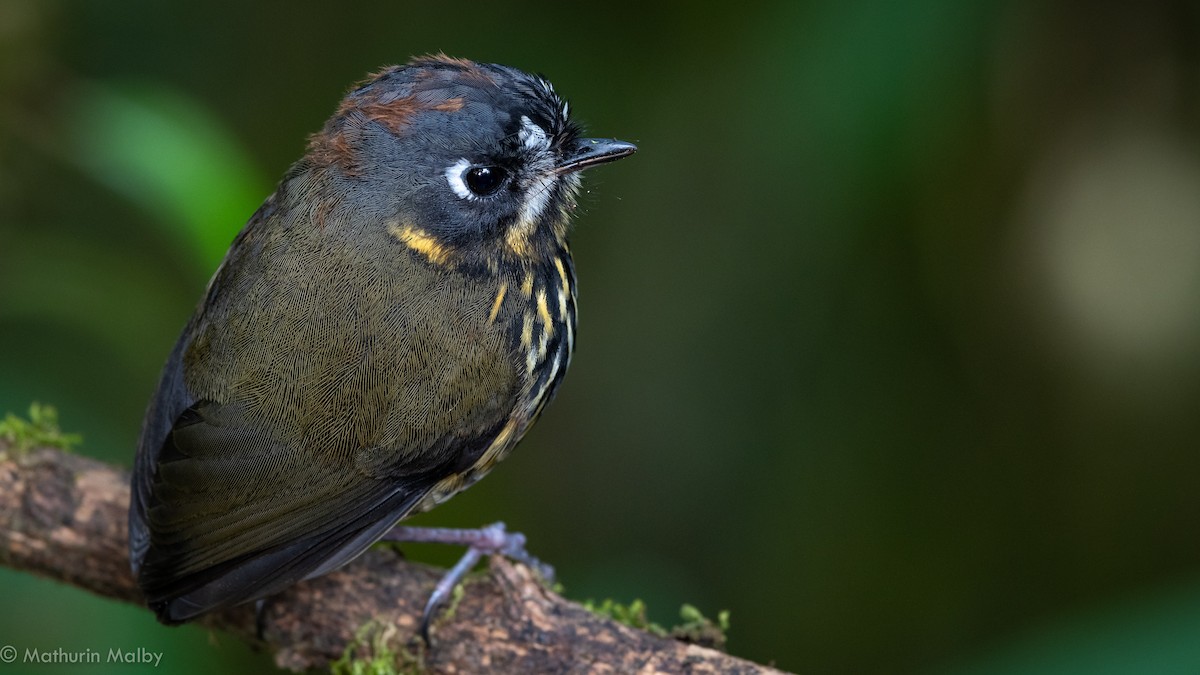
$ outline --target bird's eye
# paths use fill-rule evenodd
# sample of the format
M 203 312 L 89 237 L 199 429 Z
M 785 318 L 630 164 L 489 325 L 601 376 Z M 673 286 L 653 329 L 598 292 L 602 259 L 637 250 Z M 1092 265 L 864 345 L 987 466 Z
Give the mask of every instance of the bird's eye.
M 494 166 L 479 166 L 473 167 L 466 171 L 463 177 L 465 183 L 471 192 L 478 196 L 486 196 L 494 193 L 503 185 L 508 173 L 502 168 Z

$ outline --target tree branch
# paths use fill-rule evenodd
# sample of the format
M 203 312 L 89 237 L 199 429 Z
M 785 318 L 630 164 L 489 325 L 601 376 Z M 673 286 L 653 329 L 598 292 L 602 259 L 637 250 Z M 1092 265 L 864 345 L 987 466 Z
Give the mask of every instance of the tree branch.
M 298 585 L 269 600 L 264 609 L 262 639 L 258 638 L 253 607 L 243 606 L 205 617 L 201 622 L 274 652 L 277 665 L 294 670 L 323 668 L 341 656 L 362 626 L 377 626 L 375 647 L 383 640 L 394 652 L 422 663 L 431 672 L 611 672 L 774 673 L 778 671 L 702 647 L 657 637 L 602 617 L 543 588 L 527 568 L 493 556 L 488 576 L 466 584 L 461 600 L 433 627 L 433 647 L 425 651 L 412 639 L 423 604 L 440 574 L 437 570 L 403 560 L 395 551 L 374 549 L 339 571 Z M 78 586 L 97 594 L 138 604 L 143 602 L 128 568 L 127 542 L 128 474 L 91 459 L 47 449 L 25 454 L 0 448 L 0 564 Z

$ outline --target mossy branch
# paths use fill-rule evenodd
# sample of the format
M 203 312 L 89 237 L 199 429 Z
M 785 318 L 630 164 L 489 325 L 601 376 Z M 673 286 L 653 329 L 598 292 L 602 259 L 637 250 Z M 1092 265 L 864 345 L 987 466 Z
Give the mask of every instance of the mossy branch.
M 709 649 L 636 629 L 572 603 L 543 587 L 529 569 L 493 556 L 487 577 L 466 585 L 455 612 L 433 627 L 433 647 L 425 649 L 412 639 L 421 609 L 441 571 L 403 560 L 394 550 L 373 550 L 333 574 L 303 583 L 272 599 L 264 607 L 262 635 L 259 639 L 252 607 L 238 607 L 205 618 L 201 622 L 274 652 L 277 665 L 294 670 L 346 666 L 347 655 L 377 665 L 382 654 L 398 671 L 554 673 L 562 672 L 769 673 L 777 671 Z M 143 602 L 128 569 L 127 546 L 128 474 L 91 459 L 47 448 L 22 453 L 0 439 L 0 564 L 68 583 L 100 595 L 137 604 Z
M 35 402 L 30 405 L 28 421 L 12 413 L 8 413 L 0 423 L 0 443 L 19 452 L 24 452 L 39 447 L 57 448 L 67 450 L 83 441 L 81 435 L 62 432 L 58 425 L 57 409 Z

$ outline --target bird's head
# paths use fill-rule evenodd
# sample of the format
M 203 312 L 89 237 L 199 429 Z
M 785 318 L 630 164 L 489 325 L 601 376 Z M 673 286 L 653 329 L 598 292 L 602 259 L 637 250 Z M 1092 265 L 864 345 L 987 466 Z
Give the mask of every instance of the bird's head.
M 633 144 L 615 140 L 582 138 L 578 126 L 570 120 L 568 105 L 544 78 L 499 65 L 478 63 L 439 55 L 415 59 L 407 65 L 385 68 L 349 92 L 321 132 L 312 137 L 307 157 L 300 164 L 316 187 L 314 220 L 323 227 L 330 220 L 366 228 L 380 228 L 431 263 L 442 265 L 486 265 L 494 269 L 503 261 L 529 261 L 548 256 L 564 245 L 581 169 L 627 156 L 637 149 Z

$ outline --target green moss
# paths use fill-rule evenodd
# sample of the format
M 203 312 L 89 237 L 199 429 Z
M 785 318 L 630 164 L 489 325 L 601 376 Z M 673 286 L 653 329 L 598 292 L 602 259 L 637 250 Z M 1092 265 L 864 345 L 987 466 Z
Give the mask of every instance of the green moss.
M 341 657 L 330 664 L 330 675 L 403 675 L 420 673 L 424 671 L 422 655 L 403 649 L 398 650 L 391 645 L 399 632 L 395 625 L 370 620 L 356 631 L 355 638 L 346 648 Z
M 584 608 L 597 614 L 637 629 L 646 631 L 661 637 L 668 637 L 668 632 L 659 625 L 648 620 L 646 614 L 646 604 L 640 599 L 635 599 L 626 606 L 609 598 L 598 603 L 590 599 L 586 600 L 582 604 Z
M 26 452 L 39 447 L 50 447 L 69 451 L 72 446 L 81 443 L 82 439 L 81 435 L 63 433 L 58 426 L 58 416 L 55 408 L 34 402 L 30 405 L 28 421 L 10 412 L 0 424 L 0 440 L 12 450 L 18 452 Z
M 726 635 L 730 624 L 730 612 L 722 609 L 718 614 L 715 622 L 705 616 L 695 607 L 689 604 L 683 604 L 680 610 L 680 617 L 684 622 L 673 627 L 669 633 L 672 638 L 686 642 L 716 649 L 724 650 L 727 639 Z
M 729 627 L 730 614 L 728 610 L 719 611 L 715 622 L 705 616 L 695 607 L 689 604 L 682 605 L 680 612 L 681 623 L 668 630 L 657 624 L 648 620 L 646 613 L 646 605 L 641 599 L 635 599 L 627 605 L 608 599 L 598 603 L 590 599 L 581 603 L 585 609 L 618 622 L 661 637 L 668 637 L 686 642 L 723 650 L 726 643 L 726 633 Z

